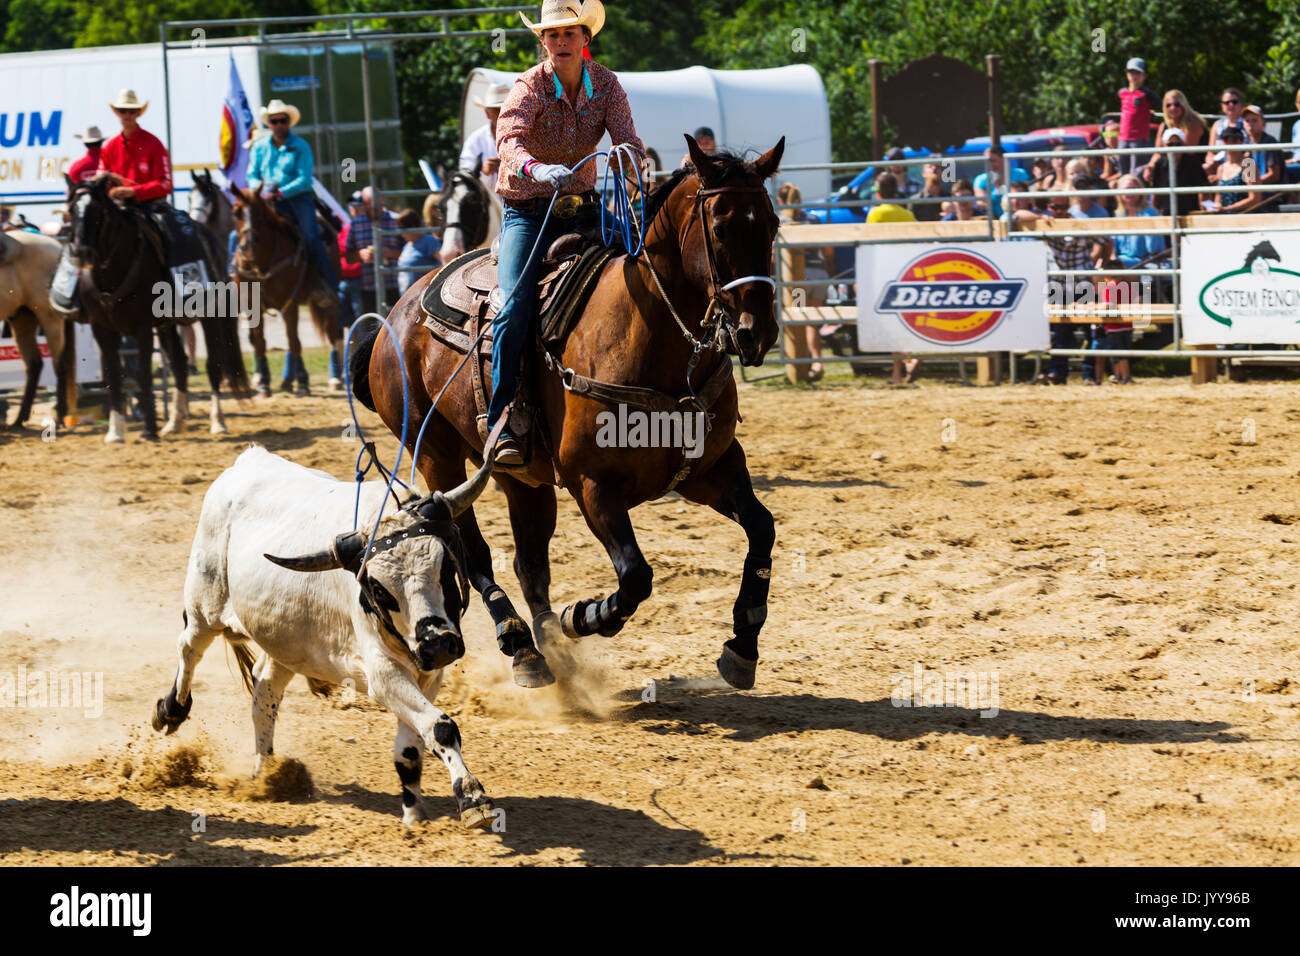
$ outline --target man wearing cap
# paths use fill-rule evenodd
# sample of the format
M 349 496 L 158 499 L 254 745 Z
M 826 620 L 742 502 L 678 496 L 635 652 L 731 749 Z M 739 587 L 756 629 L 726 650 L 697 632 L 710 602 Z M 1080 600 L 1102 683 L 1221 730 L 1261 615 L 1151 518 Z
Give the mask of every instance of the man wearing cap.
M 94 178 L 99 167 L 101 149 L 103 144 L 104 137 L 98 126 L 91 125 L 82 133 L 74 134 L 75 138 L 81 139 L 86 149 L 86 154 L 71 164 L 67 172 L 67 176 L 73 185 L 79 184 Z
M 170 197 L 172 190 L 171 168 L 167 150 L 156 136 L 139 127 L 138 120 L 148 107 L 148 102 L 141 103 L 133 90 L 123 89 L 110 105 L 122 125 L 122 132 L 105 143 L 100 150 L 96 174 L 111 173 L 119 177 L 123 184 L 112 188 L 108 194 L 114 199 L 133 199 L 141 203 Z
M 492 84 L 482 99 L 473 100 L 475 104 L 483 109 L 488 120 L 487 124 L 476 129 L 465 141 L 459 159 L 459 168 L 471 175 L 482 175 L 489 192 L 495 192 L 500 161 L 497 152 L 496 139 L 498 120 L 503 106 L 511 88 L 504 84 Z
M 597 171 L 595 161 L 571 168 L 594 151 L 607 131 L 613 145 L 629 144 L 638 156 L 645 152 L 634 126 L 625 91 L 612 71 L 581 54 L 604 24 L 605 12 L 600 0 L 545 0 L 537 24 L 520 14 L 522 20 L 538 37 L 548 57 L 516 80 L 501 110 L 497 146 L 502 165 L 496 189 L 504 204 L 497 282 L 506 303 L 495 318 L 492 363 L 493 391 L 486 424 L 492 428 L 514 398 L 520 360 L 531 332 L 539 257 L 529 258 L 535 242 L 542 249 L 586 215 L 593 215 L 601 208 L 594 191 Z M 517 466 L 523 462 L 523 446 L 507 424 L 495 446 L 494 461 L 502 466 Z M 570 218 L 546 218 L 553 194 L 558 192 Z
M 703 151 L 709 154 L 713 154 L 717 148 L 716 138 L 712 129 L 706 126 L 702 126 L 695 129 L 692 135 Z M 678 166 L 684 167 L 690 162 L 690 154 L 687 150 Z
M 1257 150 L 1250 153 L 1250 157 L 1253 161 L 1255 174 L 1254 182 L 1271 185 L 1282 181 L 1284 163 L 1281 150 Z M 1255 105 L 1246 105 L 1242 111 L 1248 141 L 1258 144 L 1277 143 L 1277 139 L 1266 132 L 1263 113 L 1260 107 Z M 1279 198 L 1279 194 L 1273 194 L 1260 206 L 1254 207 L 1253 212 L 1277 212 L 1277 203 L 1273 201 Z
M 317 272 L 330 294 L 334 294 L 337 281 L 333 265 L 324 246 L 317 217 L 313 188 L 314 158 L 310 145 L 290 129 L 300 121 L 300 110 L 276 98 L 261 110 L 261 118 L 271 130 L 271 135 L 257 138 L 250 149 L 247 177 L 250 188 L 283 205 L 292 214 L 306 243 Z

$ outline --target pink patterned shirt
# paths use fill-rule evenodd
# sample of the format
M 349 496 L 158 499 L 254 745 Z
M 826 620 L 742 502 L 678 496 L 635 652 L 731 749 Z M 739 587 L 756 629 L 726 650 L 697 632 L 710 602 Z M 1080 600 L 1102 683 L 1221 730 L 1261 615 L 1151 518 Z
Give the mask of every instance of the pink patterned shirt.
M 593 61 L 584 61 L 584 71 L 575 106 L 567 100 L 549 59 L 535 66 L 516 80 L 499 116 L 497 128 L 497 149 L 501 164 L 496 190 L 502 198 L 520 200 L 550 196 L 552 188 L 522 175 L 523 166 L 530 160 L 572 167 L 596 148 L 607 129 L 614 144 L 630 143 L 638 149 L 643 148 L 634 126 L 625 92 L 612 71 Z M 577 193 L 594 189 L 597 173 L 595 159 L 578 170 L 569 191 Z

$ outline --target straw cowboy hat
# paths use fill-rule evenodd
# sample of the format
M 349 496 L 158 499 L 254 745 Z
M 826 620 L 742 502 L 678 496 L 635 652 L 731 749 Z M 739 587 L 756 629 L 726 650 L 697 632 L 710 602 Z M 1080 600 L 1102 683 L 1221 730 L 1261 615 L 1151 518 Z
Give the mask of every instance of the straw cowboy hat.
M 134 90 L 124 89 L 120 91 L 115 100 L 110 102 L 110 107 L 115 110 L 132 109 L 138 110 L 142 114 L 146 111 L 149 104 L 147 101 L 142 104 L 139 100 Z
M 74 137 L 81 140 L 88 146 L 95 143 L 102 142 L 105 137 L 97 125 L 91 125 L 86 128 L 85 133 L 75 133 Z
M 266 124 L 269 117 L 284 114 L 288 115 L 291 127 L 297 125 L 300 120 L 300 111 L 294 106 L 283 101 L 276 97 L 260 110 L 259 116 L 262 123 Z
M 548 0 L 544 0 L 541 9 L 541 17 L 537 23 L 530 21 L 522 12 L 519 14 L 524 24 L 538 36 L 546 29 L 561 28 L 574 25 L 585 26 L 593 37 L 600 31 L 606 19 L 603 4 L 598 0 Z
M 491 85 L 481 99 L 473 99 L 474 105 L 484 109 L 500 109 L 504 104 L 510 92 L 511 87 L 505 84 L 496 83 Z

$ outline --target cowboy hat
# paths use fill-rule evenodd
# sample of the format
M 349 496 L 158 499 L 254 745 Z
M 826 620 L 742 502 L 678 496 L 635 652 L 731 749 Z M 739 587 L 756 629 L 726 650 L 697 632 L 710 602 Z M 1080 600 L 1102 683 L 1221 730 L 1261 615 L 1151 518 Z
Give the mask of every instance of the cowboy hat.
M 80 139 L 88 146 L 94 143 L 102 142 L 105 138 L 98 126 L 91 125 L 86 128 L 85 133 L 75 133 L 74 137 Z
M 259 116 L 262 123 L 266 124 L 269 117 L 284 114 L 288 115 L 291 127 L 298 124 L 301 117 L 298 108 L 284 102 L 276 97 L 260 110 Z
M 539 37 L 545 29 L 562 28 L 575 25 L 585 26 L 593 37 L 601 30 L 605 20 L 605 11 L 602 3 L 597 0 L 544 0 L 541 9 L 541 17 L 537 23 L 531 22 L 521 11 L 520 16 L 525 25 Z
M 499 109 L 503 106 L 511 88 L 505 84 L 496 83 L 491 85 L 481 99 L 473 99 L 474 105 L 484 109 Z
M 139 100 L 134 90 L 126 89 L 120 91 L 115 100 L 110 102 L 109 107 L 115 110 L 134 109 L 139 111 L 142 115 L 149 105 L 147 101 L 142 104 Z

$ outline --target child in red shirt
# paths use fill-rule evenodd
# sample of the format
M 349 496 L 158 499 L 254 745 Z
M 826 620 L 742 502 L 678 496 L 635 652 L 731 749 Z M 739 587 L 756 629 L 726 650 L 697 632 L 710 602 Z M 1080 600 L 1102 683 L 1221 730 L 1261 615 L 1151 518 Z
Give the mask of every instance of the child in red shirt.
M 1121 103 L 1119 142 L 1120 148 L 1142 148 L 1151 146 L 1151 117 L 1153 109 L 1160 109 L 1160 99 L 1145 85 L 1146 75 L 1146 65 L 1144 59 L 1135 56 L 1126 63 L 1128 86 L 1118 92 Z M 1138 170 L 1147 164 L 1149 156 L 1145 154 L 1121 155 L 1119 165 L 1121 174 L 1137 174 Z

